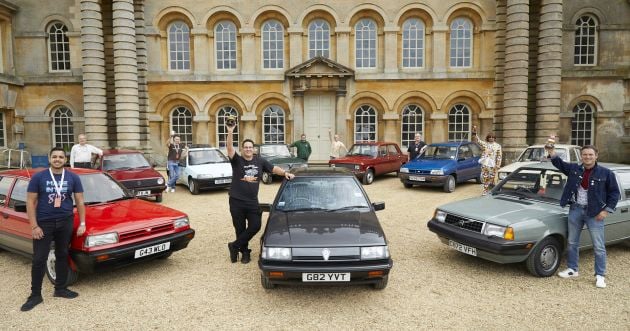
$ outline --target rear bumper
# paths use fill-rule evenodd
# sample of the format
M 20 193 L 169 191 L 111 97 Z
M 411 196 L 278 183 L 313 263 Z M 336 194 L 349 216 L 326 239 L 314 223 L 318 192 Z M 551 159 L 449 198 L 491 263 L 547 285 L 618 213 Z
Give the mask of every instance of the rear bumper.
M 335 262 L 334 264 L 329 262 L 298 262 L 294 263 L 288 262 L 272 262 L 260 259 L 258 264 L 264 277 L 267 277 L 272 284 L 315 285 L 352 284 L 369 284 L 378 282 L 388 275 L 393 265 L 393 260 L 391 259 L 365 262 Z M 350 281 L 333 282 L 329 281 L 323 282 L 303 282 L 302 277 L 302 273 L 350 273 Z M 282 272 L 282 276 L 270 277 L 270 272 Z M 377 276 L 371 276 L 369 272 L 382 272 Z

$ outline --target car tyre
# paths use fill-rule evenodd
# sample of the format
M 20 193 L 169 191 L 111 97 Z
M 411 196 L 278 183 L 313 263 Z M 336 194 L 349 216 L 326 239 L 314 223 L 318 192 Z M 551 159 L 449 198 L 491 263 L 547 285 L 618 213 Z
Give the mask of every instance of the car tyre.
M 562 251 L 560 244 L 556 238 L 552 237 L 546 237 L 535 247 L 526 261 L 526 267 L 531 274 L 538 277 L 548 277 L 554 275 L 559 267 Z
M 482 174 L 480 173 L 477 177 L 476 175 L 475 181 L 477 184 L 481 184 L 482 182 Z
M 189 190 L 191 194 L 195 195 L 199 194 L 199 187 L 197 181 L 194 179 L 190 178 L 188 184 Z
M 271 282 L 268 277 L 265 277 L 264 274 L 261 273 L 260 278 L 261 276 L 261 284 L 264 289 L 273 289 L 277 286 L 275 284 L 271 283 Z
M 163 196 L 161 193 L 157 195 L 156 194 L 155 201 L 159 203 L 163 201 Z
M 56 261 L 54 242 L 51 246 L 46 262 L 46 274 L 49 280 L 53 284 L 55 284 L 56 278 L 56 271 L 55 269 Z M 68 264 L 67 280 L 65 285 L 68 286 L 74 284 L 78 279 L 78 272 L 73 270 Z
M 413 184 L 405 183 L 403 183 L 403 186 L 408 189 L 413 187 Z
M 273 180 L 272 175 L 272 174 L 267 172 L 263 172 L 262 175 L 262 182 L 265 184 L 271 184 Z
M 388 275 L 386 275 L 375 283 L 373 284 L 373 288 L 379 290 L 385 289 L 387 287 L 388 281 Z
M 444 187 L 443 188 L 444 192 L 451 193 L 455 190 L 456 182 L 455 184 L 455 179 L 452 175 L 448 175 L 444 183 Z
M 366 173 L 364 175 L 362 180 L 363 184 L 368 185 L 372 184 L 372 183 L 374 180 L 374 173 L 373 169 L 367 169 Z

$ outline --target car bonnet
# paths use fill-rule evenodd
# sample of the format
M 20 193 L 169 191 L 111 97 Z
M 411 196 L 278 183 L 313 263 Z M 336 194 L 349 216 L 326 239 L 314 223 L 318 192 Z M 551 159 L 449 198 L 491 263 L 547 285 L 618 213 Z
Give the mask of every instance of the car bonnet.
M 420 158 L 411 161 L 404 164 L 403 167 L 413 170 L 425 170 L 440 169 L 455 161 L 451 159 L 430 159 Z

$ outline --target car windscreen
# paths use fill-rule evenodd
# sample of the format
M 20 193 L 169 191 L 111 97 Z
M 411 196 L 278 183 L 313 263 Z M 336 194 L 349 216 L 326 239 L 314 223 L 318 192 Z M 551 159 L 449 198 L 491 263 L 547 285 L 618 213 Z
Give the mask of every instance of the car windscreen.
M 423 158 L 447 159 L 455 159 L 457 152 L 457 146 L 447 146 L 433 145 L 429 145 L 425 153 L 422 157 Z
M 308 210 L 324 210 L 328 211 L 343 210 L 348 210 L 356 208 L 368 208 L 369 204 L 360 186 L 355 178 L 347 177 L 298 177 L 286 182 L 279 194 L 275 209 L 287 212 L 291 211 Z
M 197 165 L 219 163 L 224 163 L 229 161 L 225 155 L 218 150 L 197 150 L 195 151 L 190 151 L 188 155 L 189 161 L 189 165 Z
M 126 154 L 117 154 L 107 155 L 103 157 L 103 170 L 107 171 L 110 170 L 121 170 L 126 169 L 145 168 L 150 167 L 150 165 L 143 155 L 139 153 L 130 153 Z
M 100 173 L 95 173 L 93 174 L 84 174 L 79 176 L 84 190 L 84 200 L 85 204 L 93 204 L 133 198 L 125 188 L 106 174 Z
M 356 144 L 351 147 L 351 148 L 347 154 L 349 156 L 367 156 L 376 157 L 377 153 L 377 146 L 373 145 Z
M 264 157 L 291 157 L 291 153 L 286 145 L 262 145 L 264 146 L 260 146 L 260 154 Z
M 511 174 L 493 189 L 492 194 L 502 194 L 543 201 L 552 202 L 559 202 L 566 182 L 566 176 L 558 171 L 546 169 L 541 169 L 521 168 Z
M 547 160 L 548 153 L 541 147 L 530 147 L 525 150 L 522 154 L 517 161 L 518 162 L 539 161 L 543 161 Z M 566 148 L 556 148 L 555 150 L 556 154 L 560 157 L 565 161 L 568 162 L 568 156 Z

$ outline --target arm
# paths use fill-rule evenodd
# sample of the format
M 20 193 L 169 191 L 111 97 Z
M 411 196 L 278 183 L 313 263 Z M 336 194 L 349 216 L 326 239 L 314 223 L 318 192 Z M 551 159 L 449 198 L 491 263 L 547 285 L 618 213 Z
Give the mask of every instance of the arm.
M 283 170 L 283 169 L 277 166 L 274 166 L 272 170 L 273 173 L 277 175 L 285 177 L 288 180 L 294 179 L 295 175 Z
M 27 195 L 27 214 L 32 231 L 32 235 L 33 239 L 40 239 L 44 237 L 43 231 L 38 225 L 36 217 L 36 210 L 38 195 L 38 193 L 28 192 Z
M 77 236 L 82 236 L 85 232 L 85 214 L 84 197 L 83 192 L 79 192 L 81 193 L 74 193 L 74 196 L 78 214 L 80 220 L 80 224 L 77 230 Z
M 97 147 L 96 147 L 92 145 L 90 145 L 91 151 L 94 154 L 99 154 L 97 155 L 101 156 L 103 155 L 103 151 Z
M 235 126 L 231 127 L 226 125 L 227 133 L 226 141 L 226 145 L 228 156 L 231 160 L 233 158 L 235 154 L 235 150 L 233 146 L 233 133 Z
M 571 169 L 571 163 L 568 163 L 562 160 L 556 153 L 554 148 L 546 148 L 551 158 L 551 163 L 559 170 L 568 177 Z
M 74 168 L 74 162 L 76 150 L 75 147 L 76 145 L 71 148 L 70 158 L 70 162 L 71 168 Z

